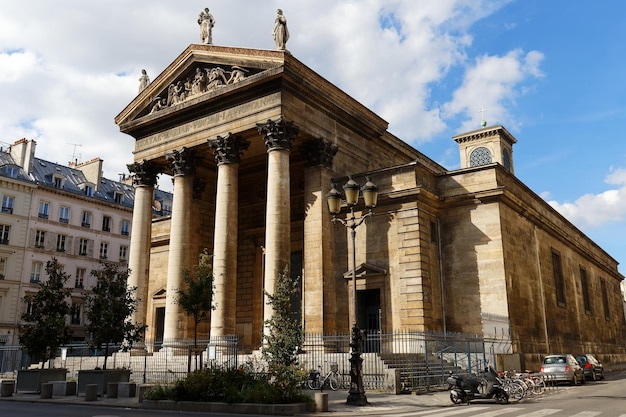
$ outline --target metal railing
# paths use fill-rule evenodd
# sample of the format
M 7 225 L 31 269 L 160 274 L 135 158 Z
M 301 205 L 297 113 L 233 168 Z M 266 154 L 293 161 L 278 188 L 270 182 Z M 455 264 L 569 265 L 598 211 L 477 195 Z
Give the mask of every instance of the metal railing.
M 384 389 L 389 373 L 399 373 L 402 392 L 426 391 L 445 385 L 450 371 L 474 374 L 488 364 L 495 365 L 495 353 L 483 339 L 475 335 L 414 332 L 407 331 L 388 334 L 373 334 L 365 335 L 362 354 L 364 386 L 366 390 Z M 139 383 L 169 383 L 185 377 L 189 372 L 208 367 L 222 367 L 233 368 L 262 362 L 259 353 L 241 353 L 239 337 L 232 335 L 210 340 L 148 341 L 136 344 L 126 352 L 117 347 L 110 349 L 111 354 L 107 359 L 107 368 L 125 368 L 132 370 L 131 381 Z M 344 387 L 349 384 L 351 335 L 346 333 L 329 335 L 307 334 L 299 356 L 299 365 L 306 370 L 322 368 L 325 373 L 336 362 Z M 65 345 L 46 366 L 68 369 L 68 378 L 76 378 L 79 370 L 102 368 L 104 362 L 104 351 L 91 348 L 86 344 Z M 32 367 L 41 367 L 41 363 L 31 363 L 30 359 L 18 346 L 0 347 L 0 374 L 5 377 L 17 370 Z

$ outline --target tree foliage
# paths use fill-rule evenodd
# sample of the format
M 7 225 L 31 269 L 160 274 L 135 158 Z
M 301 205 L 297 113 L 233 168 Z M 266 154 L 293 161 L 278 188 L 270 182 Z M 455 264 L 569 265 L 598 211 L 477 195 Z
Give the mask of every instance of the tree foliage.
M 119 345 L 124 349 L 129 348 L 132 343 L 141 340 L 147 326 L 141 323 L 133 323 L 128 319 L 136 311 L 139 300 L 134 298 L 136 288 L 126 286 L 129 273 L 129 269 L 120 269 L 116 264 L 108 263 L 102 263 L 100 268 L 91 271 L 91 275 L 97 279 L 97 283 L 90 293 L 85 298 L 87 325 L 87 330 L 91 335 L 90 345 L 94 348 L 104 348 L 104 362 L 103 369 L 106 369 L 107 359 L 110 347 Z
M 304 341 L 304 334 L 301 325 L 291 314 L 291 299 L 298 289 L 298 279 L 292 280 L 287 267 L 277 278 L 275 291 L 273 295 L 266 292 L 267 304 L 273 307 L 273 316 L 265 322 L 267 328 L 262 349 L 263 356 L 267 362 L 270 374 L 274 384 L 278 386 L 286 397 L 296 396 L 301 389 L 301 383 L 304 375 L 302 371 L 297 365 L 298 354 Z
M 214 293 L 212 268 L 210 262 L 210 257 L 205 249 L 200 255 L 198 264 L 194 266 L 193 271 L 185 270 L 183 278 L 185 286 L 176 290 L 177 294 L 176 303 L 180 305 L 188 316 L 193 317 L 194 323 L 194 346 L 197 346 L 197 336 L 199 323 L 208 319 L 210 311 L 215 308 L 212 303 Z
M 71 305 L 67 300 L 71 293 L 71 289 L 64 287 L 70 276 L 63 271 L 63 267 L 56 258 L 52 258 L 46 265 L 45 269 L 48 279 L 39 283 L 39 287 L 36 293 L 27 295 L 22 299 L 23 303 L 29 306 L 26 312 L 22 314 L 21 319 L 26 322 L 21 331 L 19 342 L 27 353 L 33 358 L 42 359 L 42 369 L 46 359 L 53 357 L 60 346 L 70 342 L 72 333 L 67 323 L 67 318 L 71 313 Z

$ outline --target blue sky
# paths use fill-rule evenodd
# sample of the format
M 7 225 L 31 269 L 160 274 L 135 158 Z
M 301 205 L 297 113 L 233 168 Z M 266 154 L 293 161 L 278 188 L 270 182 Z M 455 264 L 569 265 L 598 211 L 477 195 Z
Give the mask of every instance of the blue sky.
M 447 168 L 459 168 L 459 154 L 452 136 L 480 127 L 482 106 L 489 125 L 503 124 L 518 140 L 513 153 L 516 175 L 619 261 L 626 262 L 626 150 L 620 122 L 626 119 L 626 46 L 626 3 L 620 0 L 294 0 L 290 1 L 226 0 L 176 2 L 169 0 L 111 0 L 91 3 L 83 0 L 28 0 L 4 3 L 0 15 L 0 145 L 5 146 L 23 137 L 38 141 L 37 156 L 64 164 L 75 157 L 83 161 L 96 157 L 104 158 L 105 176 L 115 179 L 132 159 L 133 140 L 119 132 L 112 119 L 135 97 L 142 67 L 153 80 L 187 45 L 200 41 L 196 15 L 208 5 L 216 21 L 212 40 L 218 45 L 274 49 L 271 31 L 276 8 L 283 8 L 292 35 L 287 45 L 291 54 L 389 121 L 389 130 Z

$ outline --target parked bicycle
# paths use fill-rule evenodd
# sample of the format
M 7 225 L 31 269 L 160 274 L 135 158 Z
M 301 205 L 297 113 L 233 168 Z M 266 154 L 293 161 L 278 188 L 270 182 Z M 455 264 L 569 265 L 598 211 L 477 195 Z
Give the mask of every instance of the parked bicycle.
M 321 365 L 318 366 L 318 370 L 312 369 L 309 374 L 308 378 L 306 382 L 309 389 L 315 390 L 319 390 L 323 391 L 324 387 L 327 385 L 334 391 L 338 390 L 341 385 L 341 376 L 338 371 L 338 363 L 331 363 L 331 368 L 323 378 L 321 373 L 322 367 Z

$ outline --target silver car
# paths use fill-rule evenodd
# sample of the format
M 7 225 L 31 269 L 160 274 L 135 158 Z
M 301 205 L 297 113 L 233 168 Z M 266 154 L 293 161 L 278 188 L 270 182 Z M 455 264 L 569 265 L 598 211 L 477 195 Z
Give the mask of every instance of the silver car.
M 544 357 L 540 371 L 540 372 L 545 374 L 548 382 L 566 382 L 572 385 L 585 384 L 584 371 L 572 354 L 555 354 Z

